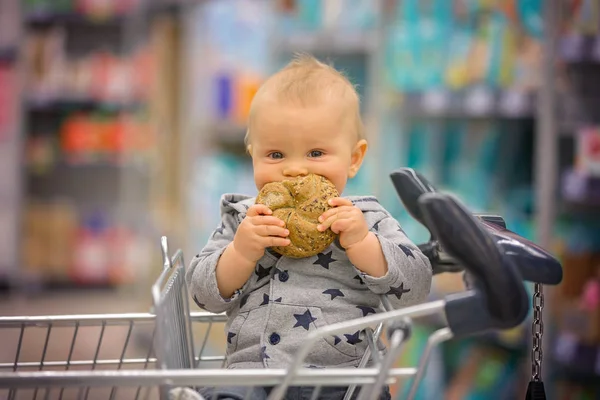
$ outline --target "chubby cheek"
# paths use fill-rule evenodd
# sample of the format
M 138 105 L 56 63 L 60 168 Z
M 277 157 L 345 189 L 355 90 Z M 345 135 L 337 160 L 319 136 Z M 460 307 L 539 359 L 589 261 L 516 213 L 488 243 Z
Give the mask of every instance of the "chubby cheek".
M 267 167 L 263 165 L 254 165 L 254 177 L 255 185 L 259 191 L 266 183 L 282 180 L 272 169 Z

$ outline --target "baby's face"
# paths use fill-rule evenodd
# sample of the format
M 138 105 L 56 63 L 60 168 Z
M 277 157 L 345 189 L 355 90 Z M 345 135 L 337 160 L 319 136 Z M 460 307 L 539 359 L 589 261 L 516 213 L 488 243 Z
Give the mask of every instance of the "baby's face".
M 312 173 L 324 176 L 330 180 L 341 195 L 349 178 L 354 177 L 358 171 L 366 150 L 366 141 L 358 142 L 352 116 L 338 101 L 331 101 L 312 107 L 300 107 L 296 105 L 283 105 L 278 101 L 261 101 L 260 108 L 253 117 L 251 124 L 250 150 L 252 157 L 256 187 L 259 191 L 266 183 L 288 179 Z

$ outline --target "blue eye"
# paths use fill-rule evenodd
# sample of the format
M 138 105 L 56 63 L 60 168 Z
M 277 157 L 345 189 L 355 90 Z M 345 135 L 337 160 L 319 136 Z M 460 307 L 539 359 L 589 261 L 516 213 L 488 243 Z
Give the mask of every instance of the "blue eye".
M 318 150 L 314 150 L 309 152 L 309 157 L 316 158 L 321 157 L 323 154 L 323 152 Z
M 280 152 L 272 152 L 267 156 L 273 159 L 281 159 L 283 158 L 283 154 Z

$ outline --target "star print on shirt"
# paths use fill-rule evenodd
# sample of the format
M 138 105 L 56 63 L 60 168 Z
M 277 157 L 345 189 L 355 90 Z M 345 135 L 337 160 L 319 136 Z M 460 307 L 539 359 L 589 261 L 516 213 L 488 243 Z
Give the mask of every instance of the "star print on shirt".
M 413 254 L 412 250 L 402 244 L 398 244 L 398 246 L 404 253 L 407 257 L 410 257 L 415 258 L 414 254 Z
M 261 359 L 270 359 L 270 358 L 266 353 L 266 346 L 263 346 L 261 349 Z
M 346 336 L 347 343 L 352 344 L 350 345 L 355 345 L 362 342 L 362 341 L 359 337 L 360 331 L 358 331 L 353 334 L 344 334 L 345 338 Z
M 313 261 L 313 265 L 319 265 L 326 269 L 329 269 L 330 264 L 333 262 L 338 261 L 332 258 L 332 251 L 327 252 L 329 253 L 323 254 L 325 253 L 320 253 L 317 255 L 318 259 L 314 262 Z
M 246 295 L 242 297 L 240 301 L 240 308 L 244 307 L 248 300 L 249 296 L 250 295 Z
M 270 274 L 271 268 L 265 268 L 260 264 L 258 264 L 257 269 L 256 267 L 255 273 L 257 276 L 258 281 L 259 281 L 264 278 L 269 276 Z
M 280 298 L 274 300 L 274 302 L 281 303 L 282 301 L 282 297 L 278 297 Z
M 294 318 L 295 317 L 297 321 L 293 328 L 300 327 L 300 326 L 304 328 L 305 330 L 309 330 L 310 324 L 318 319 L 314 318 L 311 314 L 309 309 L 305 313 L 301 314 L 294 314 Z
M 365 284 L 359 275 L 357 275 L 352 279 L 354 279 L 358 280 L 361 285 L 364 285 Z
M 263 293 L 263 301 L 260 305 L 260 306 L 267 305 L 269 302 L 269 295 L 265 293 L 264 295 Z
M 372 307 L 364 306 L 357 306 L 355 307 L 359 309 L 362 311 L 363 315 L 363 317 L 367 316 L 371 313 L 375 314 L 377 312 Z
M 373 230 L 378 231 L 379 229 L 379 225 L 381 221 L 377 221 L 373 226 Z
M 334 345 L 336 345 L 341 342 L 341 338 L 336 335 L 335 337 L 334 335 Z
M 329 295 L 331 296 L 331 300 L 333 300 L 337 297 L 345 297 L 341 290 L 337 289 L 328 289 L 321 293 L 324 294 Z
M 222 235 L 224 233 L 225 227 L 224 223 L 222 221 L 221 224 L 218 228 L 215 229 L 215 236 L 217 233 Z
M 232 342 L 231 340 L 236 336 L 236 334 L 232 332 L 228 332 L 227 341 L 230 345 Z
M 402 295 L 406 293 L 410 292 L 410 289 L 404 289 L 404 283 L 401 283 L 401 285 L 397 287 L 390 287 L 390 290 L 385 294 L 388 295 L 394 295 L 398 298 L 396 299 L 401 299 Z
M 205 307 L 205 305 L 199 302 L 195 294 L 193 297 L 194 302 L 199 306 L 199 307 L 204 309 Z

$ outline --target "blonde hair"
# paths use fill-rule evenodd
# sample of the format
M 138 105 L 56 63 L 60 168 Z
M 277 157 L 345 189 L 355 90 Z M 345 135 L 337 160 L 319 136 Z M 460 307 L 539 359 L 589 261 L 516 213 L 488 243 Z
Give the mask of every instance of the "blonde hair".
M 293 59 L 282 69 L 267 79 L 257 92 L 251 104 L 248 128 L 244 140 L 247 148 L 249 144 L 250 132 L 250 121 L 255 111 L 255 100 L 266 93 L 273 94 L 280 100 L 297 103 L 301 106 L 306 106 L 312 104 L 326 96 L 334 96 L 347 99 L 352 112 L 357 136 L 357 140 L 364 139 L 364 127 L 360 112 L 360 98 L 354 86 L 344 74 L 333 67 L 320 61 L 308 54 L 299 53 L 294 55 Z

